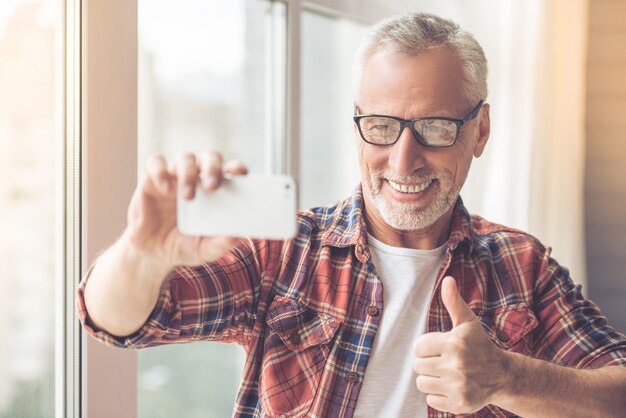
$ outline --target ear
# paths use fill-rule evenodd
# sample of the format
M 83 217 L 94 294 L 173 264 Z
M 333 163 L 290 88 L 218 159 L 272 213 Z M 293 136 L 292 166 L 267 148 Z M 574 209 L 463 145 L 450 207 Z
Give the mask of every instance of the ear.
M 479 129 L 479 136 L 474 147 L 473 154 L 476 158 L 481 156 L 487 143 L 489 137 L 490 131 L 490 105 L 487 103 L 485 103 L 482 108 L 480 112 Z

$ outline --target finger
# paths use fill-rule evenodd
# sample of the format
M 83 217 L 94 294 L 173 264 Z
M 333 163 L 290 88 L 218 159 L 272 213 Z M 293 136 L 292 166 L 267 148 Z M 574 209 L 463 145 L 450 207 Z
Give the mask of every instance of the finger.
M 175 179 L 172 177 L 167 168 L 167 164 L 165 159 L 162 155 L 154 154 L 149 156 L 146 163 L 146 174 L 157 190 L 163 194 L 168 194 L 172 192 L 174 188 L 174 183 Z
M 426 397 L 426 401 L 428 405 L 437 410 L 445 412 L 450 412 L 449 403 L 449 398 L 445 396 L 437 394 L 428 394 Z
M 416 383 L 418 390 L 426 394 L 445 395 L 446 391 L 445 382 L 441 378 L 423 375 L 418 375 L 416 379 Z
M 418 357 L 414 358 L 413 363 L 413 369 L 417 375 L 425 375 L 435 377 L 441 377 L 441 356 L 435 356 L 433 357 Z
M 226 173 L 236 175 L 244 175 L 248 174 L 248 168 L 242 163 L 236 160 L 232 160 L 224 164 L 223 172 Z
M 208 150 L 203 152 L 199 155 L 200 175 L 202 187 L 208 191 L 214 191 L 220 186 L 223 179 L 223 158 L 221 154 L 215 151 Z
M 458 291 L 455 280 L 452 276 L 448 276 L 443 279 L 441 291 L 442 298 L 444 305 L 449 313 L 453 323 L 453 327 L 456 327 L 461 324 L 471 321 L 477 317 L 475 315 L 466 303 Z
M 447 333 L 439 332 L 431 332 L 423 335 L 418 338 L 414 345 L 414 355 L 417 357 L 427 357 L 440 356 L 446 346 L 447 340 Z
M 185 199 L 190 200 L 195 196 L 195 193 L 199 169 L 196 163 L 195 155 L 190 153 L 186 153 L 181 155 L 177 158 L 175 170 L 178 178 L 178 187 L 180 192 Z

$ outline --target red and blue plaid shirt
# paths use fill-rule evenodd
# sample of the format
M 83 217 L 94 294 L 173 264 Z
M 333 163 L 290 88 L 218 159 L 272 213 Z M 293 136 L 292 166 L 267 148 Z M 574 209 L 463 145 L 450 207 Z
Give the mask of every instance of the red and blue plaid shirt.
M 117 338 L 94 327 L 87 315 L 83 295 L 86 277 L 78 288 L 78 311 L 85 328 L 103 343 L 122 347 L 137 348 L 177 342 L 206 341 L 236 342 L 246 348 L 247 358 L 234 412 L 235 416 L 255 417 L 278 416 L 349 417 L 353 415 L 376 333 L 385 311 L 382 284 L 371 261 L 364 218 L 362 192 L 359 186 L 352 197 L 335 205 L 298 213 L 298 235 L 289 241 L 243 240 L 238 247 L 215 262 L 196 266 L 181 266 L 172 271 L 162 288 L 158 302 L 144 326 L 134 334 L 124 338 Z M 441 267 L 428 310 L 427 331 L 449 331 L 453 325 L 440 297 L 440 283 L 446 274 L 454 277 L 463 297 L 482 322 L 485 330 L 499 347 L 566 366 L 578 368 L 596 368 L 609 365 L 626 365 L 626 338 L 610 328 L 596 305 L 582 297 L 580 290 L 570 279 L 568 271 L 550 257 L 550 250 L 526 233 L 489 222 L 477 216 L 470 216 L 459 198 L 455 209 L 444 263 Z M 481 417 L 509 417 L 515 415 L 490 405 L 470 416 Z M 448 417 L 452 415 L 429 408 L 429 417 Z

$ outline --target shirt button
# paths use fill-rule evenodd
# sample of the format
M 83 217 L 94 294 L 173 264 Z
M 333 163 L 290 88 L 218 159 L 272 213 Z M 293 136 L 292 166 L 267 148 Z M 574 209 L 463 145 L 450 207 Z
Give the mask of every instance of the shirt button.
M 371 316 L 375 316 L 377 315 L 379 311 L 377 307 L 373 305 L 367 307 L 367 314 Z
M 509 339 L 509 337 L 505 332 L 498 330 L 496 334 L 498 339 L 502 342 L 507 342 Z
M 347 378 L 350 383 L 353 383 L 357 381 L 358 379 L 358 373 L 353 371 L 348 373 Z
M 299 332 L 295 332 L 291 334 L 289 339 L 292 344 L 296 345 L 300 344 L 301 340 L 300 335 L 297 333 Z

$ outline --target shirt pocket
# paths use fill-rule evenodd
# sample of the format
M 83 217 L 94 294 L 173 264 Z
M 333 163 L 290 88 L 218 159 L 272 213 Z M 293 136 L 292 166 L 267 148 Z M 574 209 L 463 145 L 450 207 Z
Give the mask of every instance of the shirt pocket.
M 315 311 L 296 301 L 285 297 L 275 297 L 267 312 L 266 322 L 268 331 L 264 343 L 264 352 L 259 387 L 260 403 L 265 413 L 272 417 L 300 417 L 305 415 L 312 405 L 330 349 L 329 344 L 333 339 L 340 324 L 333 316 Z
M 533 344 L 531 331 L 536 328 L 538 323 L 535 314 L 526 304 L 521 303 L 519 304 L 508 305 L 493 309 L 480 312 L 478 316 L 485 330 L 497 346 L 506 350 L 527 354 L 531 352 Z

